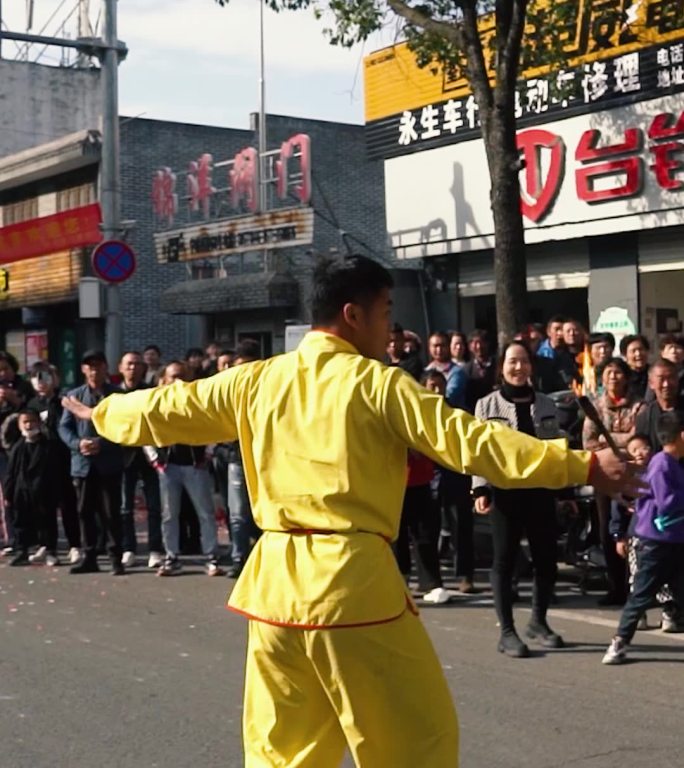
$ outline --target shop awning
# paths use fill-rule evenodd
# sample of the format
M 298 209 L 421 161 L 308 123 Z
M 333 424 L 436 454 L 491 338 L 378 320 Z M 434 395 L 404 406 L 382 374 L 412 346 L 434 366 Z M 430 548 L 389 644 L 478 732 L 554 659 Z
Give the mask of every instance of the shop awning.
M 83 130 L 63 137 L 57 140 L 15 153 L 0 160 L 0 192 L 41 179 L 68 172 L 89 165 L 98 163 L 100 159 L 101 143 L 101 136 L 98 130 Z
M 291 276 L 270 272 L 217 278 L 190 280 L 175 285 L 163 292 L 160 298 L 160 311 L 176 314 L 199 314 L 224 313 L 254 309 L 283 308 L 294 308 L 298 302 L 299 288 L 298 284 Z

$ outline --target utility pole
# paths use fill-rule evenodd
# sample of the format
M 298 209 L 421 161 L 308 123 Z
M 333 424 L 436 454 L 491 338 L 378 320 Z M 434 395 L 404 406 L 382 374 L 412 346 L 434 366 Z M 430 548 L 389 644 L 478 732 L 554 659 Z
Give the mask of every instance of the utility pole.
M 102 231 L 104 240 L 121 239 L 123 233 L 121 223 L 120 156 L 119 124 L 118 113 L 118 71 L 119 57 L 117 33 L 117 0 L 105 0 L 105 9 L 103 33 L 103 46 L 101 58 L 103 97 L 103 137 L 100 182 L 100 197 L 103 219 Z M 122 324 L 120 290 L 117 284 L 109 284 L 106 288 L 106 297 L 105 352 L 111 371 L 115 369 L 122 352 Z
M 117 39 L 117 0 L 103 0 L 105 11 L 103 38 L 81 37 L 75 40 L 64 38 L 13 32 L 0 29 L 0 41 L 5 39 L 28 44 L 36 44 L 74 49 L 86 56 L 97 57 L 100 62 L 103 93 L 103 135 L 100 177 L 100 197 L 103 219 L 102 230 L 104 239 L 121 239 L 125 232 L 121 222 L 118 101 L 118 65 L 127 55 L 126 45 Z M 106 289 L 105 353 L 109 364 L 112 368 L 118 363 L 121 353 L 122 324 L 119 287 L 110 283 Z M 88 7 L 85 1 L 82 7 Z

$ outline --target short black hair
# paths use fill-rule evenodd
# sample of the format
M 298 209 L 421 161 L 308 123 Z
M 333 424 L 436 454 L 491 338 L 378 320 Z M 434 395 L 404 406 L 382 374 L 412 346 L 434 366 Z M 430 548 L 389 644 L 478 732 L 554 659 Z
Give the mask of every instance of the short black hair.
M 194 347 L 187 350 L 185 357 L 185 361 L 189 360 L 192 357 L 196 357 L 198 356 L 204 358 L 205 354 L 204 350 L 198 347 Z
M 123 352 L 120 358 L 120 363 L 126 355 L 134 355 L 140 357 L 142 357 L 142 353 L 136 350 L 130 349 Z
M 367 306 L 377 299 L 384 289 L 391 289 L 394 284 L 393 278 L 388 270 L 376 261 L 360 255 L 353 255 L 340 258 L 320 258 L 313 271 L 313 285 L 311 299 L 312 322 L 314 326 L 324 326 L 334 322 L 346 304 L 352 303 Z
M 661 352 L 668 346 L 674 345 L 675 346 L 684 347 L 684 340 L 681 336 L 677 336 L 673 334 L 667 334 L 661 337 L 660 342 L 659 348 Z
M 553 316 L 548 320 L 547 324 L 547 328 L 552 324 L 563 324 L 568 321 L 567 317 L 563 315 L 558 314 Z
M 219 357 L 224 356 L 228 356 L 235 357 L 236 355 L 236 350 L 232 349 L 221 349 L 219 353 Z
M 633 442 L 638 440 L 647 444 L 649 448 L 652 448 L 650 437 L 646 434 L 637 432 L 629 438 L 626 445 L 628 446 Z
M 637 341 L 641 342 L 646 351 L 650 351 L 650 344 L 646 337 L 640 334 L 630 334 L 622 338 L 620 342 L 620 352 L 622 356 L 625 356 L 628 348 L 631 344 Z
M 13 370 L 15 374 L 19 372 L 19 365 L 18 361 L 15 356 L 10 353 L 6 351 L 0 351 L 0 361 L 6 362 Z
M 430 381 L 437 381 L 443 383 L 446 387 L 446 376 L 442 372 L 435 370 L 426 370 L 422 375 L 420 379 L 420 383 L 424 386 Z
M 606 332 L 594 332 L 589 334 L 588 341 L 589 347 L 595 344 L 604 343 L 609 344 L 614 350 L 615 346 L 615 338 L 613 334 Z
M 663 413 L 658 417 L 656 431 L 658 439 L 663 446 L 669 445 L 675 443 L 680 434 L 684 431 L 684 417 L 679 411 L 669 411 Z
M 669 360 L 663 358 L 659 358 L 650 366 L 650 371 L 653 371 L 657 368 L 661 368 L 667 370 L 671 374 L 677 375 L 677 366 Z
M 236 358 L 247 360 L 257 360 L 261 358 L 261 345 L 256 339 L 246 338 L 239 341 L 236 348 L 235 355 Z
M 155 344 L 149 344 L 144 348 L 143 353 L 149 351 L 154 351 L 158 354 L 157 355 L 161 356 L 161 351 L 160 347 Z
M 632 375 L 632 371 L 624 359 L 619 357 L 611 357 L 602 364 L 597 371 L 597 373 L 601 378 L 608 367 L 617 367 L 628 380 Z
M 34 408 L 24 407 L 19 410 L 17 415 L 19 416 L 23 415 L 27 416 L 31 416 L 35 418 L 39 421 L 41 421 L 40 413 Z
M 478 339 L 488 344 L 489 344 L 489 335 L 486 329 L 477 329 L 477 328 L 468 334 L 468 343 Z
M 397 322 L 394 322 L 391 328 L 391 333 L 394 334 L 404 334 L 404 329 L 402 325 Z

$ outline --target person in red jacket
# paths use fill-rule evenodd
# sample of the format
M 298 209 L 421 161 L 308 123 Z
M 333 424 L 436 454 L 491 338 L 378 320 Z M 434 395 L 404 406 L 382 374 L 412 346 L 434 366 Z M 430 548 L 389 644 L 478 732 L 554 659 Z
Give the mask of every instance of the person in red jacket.
M 435 474 L 435 466 L 432 460 L 413 450 L 408 450 L 407 484 L 401 516 L 399 534 L 395 546 L 395 554 L 400 570 L 407 582 L 411 572 L 411 557 L 410 540 L 413 540 L 418 579 L 419 591 L 424 593 L 423 600 L 432 603 L 444 603 L 449 601 L 450 595 L 443 587 L 440 569 L 438 542 L 441 522 L 439 510 L 434 498 L 432 486 Z M 435 370 L 430 370 L 423 376 L 421 383 L 430 390 L 444 395 L 446 388 L 446 380 L 443 374 Z

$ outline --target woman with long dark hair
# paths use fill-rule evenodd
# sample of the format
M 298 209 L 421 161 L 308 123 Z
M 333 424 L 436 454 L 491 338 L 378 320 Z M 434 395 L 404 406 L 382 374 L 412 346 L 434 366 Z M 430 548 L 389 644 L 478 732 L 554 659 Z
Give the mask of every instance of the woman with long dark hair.
M 495 607 L 501 630 L 498 651 L 513 657 L 529 656 L 529 649 L 516 632 L 513 615 L 513 577 L 522 535 L 527 534 L 534 571 L 532 615 L 526 631 L 526 637 L 538 640 L 546 648 L 559 648 L 563 646 L 563 639 L 550 628 L 546 620 L 547 610 L 551 600 L 557 574 L 556 547 L 555 497 L 553 492 L 545 489 L 506 490 L 490 486 L 483 478 L 476 477 L 472 486 L 476 512 L 490 515 L 494 554 L 491 576 Z M 532 356 L 527 345 L 521 341 L 513 341 L 504 347 L 500 362 L 499 388 L 476 404 L 475 415 L 480 418 L 500 421 L 517 430 L 542 439 L 552 439 L 562 437 L 555 404 L 545 395 L 535 391 L 531 385 L 533 373 Z

